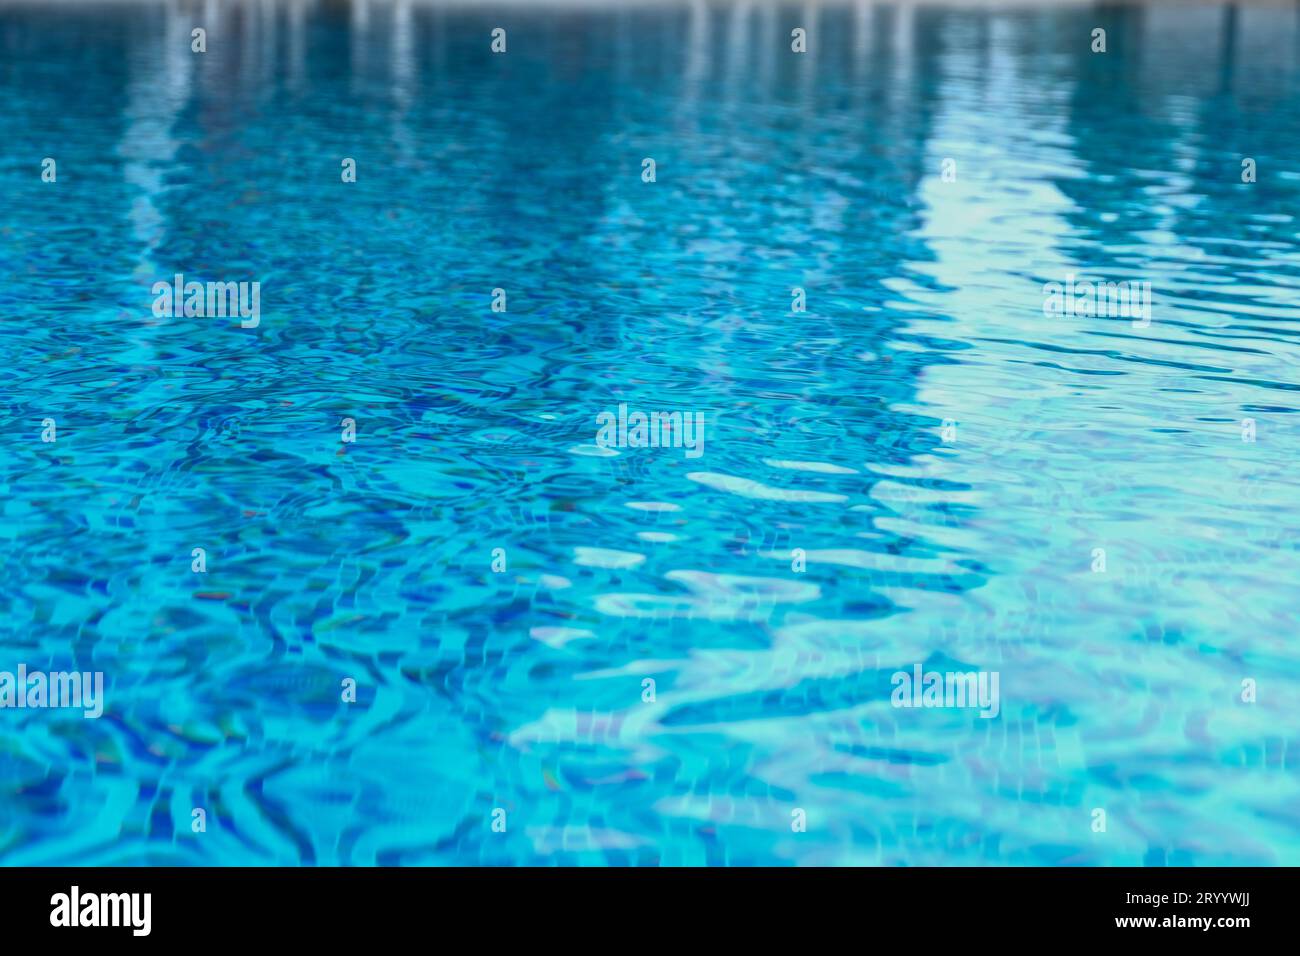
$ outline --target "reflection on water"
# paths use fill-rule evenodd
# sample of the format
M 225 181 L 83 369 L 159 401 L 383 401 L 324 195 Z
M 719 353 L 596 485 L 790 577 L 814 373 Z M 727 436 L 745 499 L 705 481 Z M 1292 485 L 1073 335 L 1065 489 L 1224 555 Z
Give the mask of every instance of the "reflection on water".
M 37 709 L 0 712 L 0 857 L 7 863 L 1300 864 L 1296 624 L 1296 442 L 1300 29 L 1295 6 L 1060 6 L 1000 10 L 880 4 L 689 3 L 665 7 L 492 9 L 372 2 L 0 6 L 0 303 L 9 369 L 0 487 L 0 666 L 104 671 L 106 716 L 95 722 Z M 1000 673 L 1001 713 L 890 707 L 891 674 L 915 665 Z M 706 413 L 707 452 L 595 448 L 596 414 L 619 406 Z M 151 315 L 151 284 L 179 272 L 202 281 L 261 281 L 262 324 Z M 1043 285 L 1073 275 L 1152 283 L 1152 321 L 1043 314 Z M 208 53 L 188 51 L 193 26 L 208 30 Z M 792 28 L 807 29 L 809 53 L 790 53 Z M 508 53 L 488 51 L 495 26 L 508 29 Z M 190 572 L 193 547 L 210 555 L 205 577 Z M 58 183 L 40 182 L 45 156 L 58 159 Z M 357 443 L 339 442 L 342 418 L 357 420 Z M 191 833 L 192 808 L 206 808 L 209 831 Z M 45 417 L 58 420 L 58 442 L 39 441 Z M 1095 26 L 1107 29 L 1108 52 L 1090 52 Z M 508 312 L 491 311 L 492 289 L 508 291 Z

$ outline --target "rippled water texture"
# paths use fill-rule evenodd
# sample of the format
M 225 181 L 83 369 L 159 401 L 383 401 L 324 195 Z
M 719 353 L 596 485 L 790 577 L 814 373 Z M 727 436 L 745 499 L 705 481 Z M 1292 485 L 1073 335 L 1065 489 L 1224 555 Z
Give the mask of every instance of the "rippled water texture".
M 0 422 L 0 668 L 103 671 L 107 711 L 0 709 L 0 858 L 6 864 L 1300 864 L 1300 558 L 1296 545 L 1300 295 L 1300 24 L 1295 6 L 1050 7 L 1028 10 L 736 5 L 567 10 L 326 4 L 172 6 L 166 4 L 0 7 Z M 999 673 L 1001 713 L 891 707 L 891 674 L 914 667 Z M 179 274 L 198 281 L 260 281 L 260 322 L 153 314 L 152 284 Z M 704 451 L 599 446 L 596 415 L 618 408 L 705 413 Z M 1151 283 L 1151 320 L 1044 313 L 1045 285 L 1070 276 Z M 508 53 L 489 52 L 494 26 L 507 29 Z M 791 53 L 792 28 L 807 29 L 809 53 Z M 206 26 L 208 52 L 190 52 L 193 26 Z M 1107 53 L 1089 50 L 1096 26 L 1108 30 Z

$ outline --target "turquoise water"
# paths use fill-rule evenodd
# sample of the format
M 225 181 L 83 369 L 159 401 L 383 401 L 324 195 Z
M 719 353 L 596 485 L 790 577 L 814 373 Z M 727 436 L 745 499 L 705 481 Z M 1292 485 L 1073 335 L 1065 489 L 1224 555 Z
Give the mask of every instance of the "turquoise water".
M 0 353 L 6 359 L 0 468 L 0 669 L 102 671 L 106 710 L 0 709 L 0 860 L 7 864 L 694 864 L 1047 865 L 1300 864 L 1297 398 L 1300 382 L 1300 27 L 1295 6 L 977 9 L 704 5 L 615 10 L 475 9 L 378 4 L 239 5 L 0 6 Z M 915 667 L 999 674 L 1000 710 L 892 707 L 892 674 Z M 154 284 L 180 273 L 199 282 L 260 282 L 260 319 L 153 314 Z M 631 409 L 704 414 L 702 451 L 601 445 L 597 415 Z M 1150 319 L 1044 313 L 1045 287 L 1070 277 L 1150 284 Z M 807 29 L 808 54 L 790 52 L 792 28 Z M 193 26 L 207 27 L 207 53 L 190 52 Z M 509 33 L 504 56 L 489 51 L 495 26 Z M 1096 26 L 1108 30 L 1106 54 L 1088 48 Z

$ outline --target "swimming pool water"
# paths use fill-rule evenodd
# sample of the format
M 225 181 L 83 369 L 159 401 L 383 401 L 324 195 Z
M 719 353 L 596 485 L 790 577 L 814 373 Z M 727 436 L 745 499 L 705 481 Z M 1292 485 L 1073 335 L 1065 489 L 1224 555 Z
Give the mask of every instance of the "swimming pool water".
M 956 7 L 697 4 L 601 9 L 312 4 L 0 6 L 0 415 L 0 667 L 104 672 L 105 713 L 0 709 L 0 860 L 7 864 L 628 864 L 1111 865 L 1300 864 L 1297 393 L 1300 388 L 1300 27 L 1295 6 Z M 1000 710 L 892 707 L 892 674 L 923 668 L 999 674 Z M 154 314 L 154 285 L 180 274 L 195 282 L 259 282 L 261 319 Z M 630 411 L 703 414 L 701 453 L 599 441 L 597 415 Z M 1147 283 L 1150 321 L 1045 310 L 1052 282 Z

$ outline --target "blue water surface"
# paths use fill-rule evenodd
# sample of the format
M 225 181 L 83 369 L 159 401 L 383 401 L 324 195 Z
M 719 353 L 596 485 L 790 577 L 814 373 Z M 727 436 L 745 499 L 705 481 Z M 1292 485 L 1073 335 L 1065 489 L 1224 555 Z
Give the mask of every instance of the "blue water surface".
M 900 5 L 471 6 L 377 3 L 0 5 L 0 667 L 103 672 L 104 716 L 54 709 L 0 709 L 0 861 L 6 864 L 1300 865 L 1300 584 L 1297 392 L 1300 388 L 1300 23 L 1295 5 L 937 7 Z M 1000 712 L 892 707 L 891 674 L 917 666 L 1000 674 Z M 703 450 L 602 446 L 596 416 L 619 407 L 705 415 Z M 155 314 L 153 284 L 178 274 L 199 282 L 260 282 L 260 320 Z M 1044 314 L 1045 285 L 1070 277 L 1151 284 L 1150 324 L 1119 316 Z M 791 52 L 791 29 L 807 30 L 808 53 Z M 507 30 L 507 53 L 491 53 L 492 28 Z

